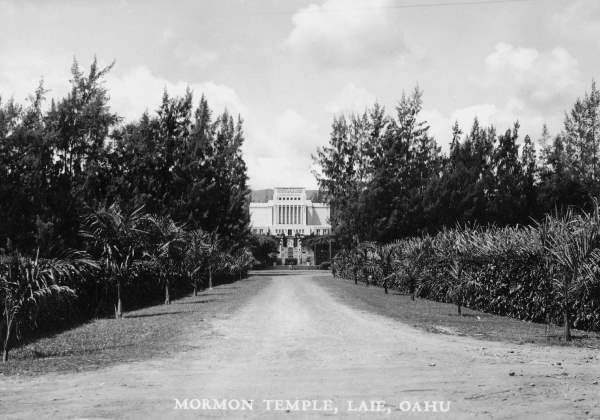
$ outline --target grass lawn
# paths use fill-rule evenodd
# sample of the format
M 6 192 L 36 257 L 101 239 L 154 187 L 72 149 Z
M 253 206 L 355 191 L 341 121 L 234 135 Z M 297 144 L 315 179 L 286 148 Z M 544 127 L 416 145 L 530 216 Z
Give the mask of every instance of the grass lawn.
M 187 349 L 184 338 L 191 328 L 201 329 L 201 333 L 211 335 L 210 318 L 226 316 L 234 311 L 264 287 L 268 282 L 267 277 L 251 276 L 250 278 L 230 284 L 221 285 L 192 296 L 173 301 L 171 305 L 158 305 L 125 313 L 123 319 L 98 319 L 60 333 L 40 339 L 10 351 L 8 364 L 0 364 L 0 373 L 9 375 L 16 374 L 41 374 L 51 372 L 77 371 L 102 367 L 113 364 L 162 356 Z
M 355 285 L 353 281 L 340 279 L 327 276 L 314 278 L 334 296 L 345 303 L 359 309 L 390 317 L 412 326 L 432 332 L 444 334 L 468 336 L 487 340 L 513 342 L 518 344 L 529 343 L 582 346 L 600 349 L 600 334 L 571 329 L 573 340 L 566 344 L 562 339 L 562 326 L 549 326 L 486 313 L 463 308 L 461 316 L 457 315 L 456 305 L 415 298 L 412 302 L 409 296 L 400 294 L 394 290 L 390 290 L 387 296 L 380 287 L 367 287 L 363 284 Z

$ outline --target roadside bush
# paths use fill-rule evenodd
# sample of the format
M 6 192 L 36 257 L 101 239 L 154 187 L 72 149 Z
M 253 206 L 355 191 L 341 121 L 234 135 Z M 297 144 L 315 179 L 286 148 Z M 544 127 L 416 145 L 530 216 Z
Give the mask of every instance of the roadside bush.
M 569 214 L 562 218 L 550 217 L 535 227 L 476 228 L 460 227 L 445 230 L 434 236 L 410 238 L 379 246 L 379 251 L 372 252 L 372 244 L 361 244 L 355 249 L 340 251 L 334 259 L 335 275 L 358 282 L 370 275 L 374 284 L 386 288 L 391 287 L 417 297 L 456 304 L 459 312 L 465 307 L 528 321 L 562 324 L 585 330 L 600 330 L 600 213 L 597 203 L 594 212 L 579 215 Z M 570 339 L 569 330 L 565 327 L 565 339 Z
M 222 243 L 215 232 L 209 233 L 200 231 L 186 232 L 168 217 L 150 217 L 139 209 L 131 213 L 123 213 L 117 205 L 102 207 L 88 215 L 84 221 L 85 230 L 81 232 L 88 252 L 76 251 L 57 251 L 57 256 L 44 258 L 27 256 L 9 248 L 0 254 L 0 349 L 6 362 L 9 349 L 22 342 L 67 328 L 94 318 L 112 316 L 119 319 L 123 310 L 131 310 L 161 302 L 170 303 L 171 299 L 183 296 L 198 288 L 228 283 L 247 277 L 248 271 L 256 260 L 249 249 L 244 247 L 224 250 Z

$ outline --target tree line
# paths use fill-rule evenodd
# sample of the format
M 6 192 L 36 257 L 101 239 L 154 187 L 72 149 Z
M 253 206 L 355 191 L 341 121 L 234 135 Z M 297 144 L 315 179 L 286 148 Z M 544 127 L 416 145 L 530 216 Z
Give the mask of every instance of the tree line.
M 149 303 L 161 294 L 168 305 L 172 294 L 213 285 L 213 278 L 243 277 L 254 260 L 246 247 L 250 239 L 248 203 L 247 169 L 240 150 L 245 139 L 242 119 L 227 112 L 213 114 L 204 95 L 195 106 L 191 90 L 180 97 L 172 97 L 165 91 L 156 112 L 144 112 L 137 121 L 128 122 L 111 110 L 105 76 L 114 66 L 100 67 L 95 58 L 85 73 L 74 60 L 71 70 L 70 90 L 65 97 L 47 101 L 47 93 L 42 82 L 24 105 L 0 97 L 0 309 L 2 313 L 0 324 L 5 360 L 11 346 L 27 332 L 112 313 L 119 319 L 124 309 Z
M 459 316 L 463 306 L 531 321 L 563 324 L 565 341 L 571 338 L 571 327 L 598 330 L 600 301 L 600 209 L 596 198 L 599 194 L 600 92 L 592 82 L 591 91 L 578 100 L 565 115 L 563 131 L 552 137 L 544 125 L 539 138 L 521 137 L 519 122 L 500 134 L 493 126 L 483 127 L 476 118 L 470 129 L 464 132 L 457 122 L 453 125 L 449 152 L 445 155 L 429 132 L 429 125 L 418 117 L 422 107 L 422 92 L 418 89 L 402 97 L 392 117 L 378 103 L 364 113 L 335 117 L 329 144 L 317 150 L 315 160 L 319 185 L 330 196 L 332 228 L 342 248 L 333 261 L 334 275 L 384 287 L 385 294 L 392 286 L 414 296 L 456 304 Z
M 431 136 L 427 122 L 418 117 L 422 107 L 422 93 L 418 88 L 408 95 L 402 95 L 393 115 L 388 114 L 378 103 L 361 114 L 341 115 L 334 118 L 328 145 L 318 149 L 314 157 L 317 168 L 316 175 L 320 188 L 327 192 L 331 205 L 331 223 L 338 240 L 347 247 L 365 241 L 389 241 L 410 236 L 437 232 L 444 228 L 466 223 L 471 224 L 505 226 L 530 225 L 550 212 L 564 211 L 571 206 L 591 210 L 592 198 L 599 194 L 600 92 L 593 83 L 590 91 L 580 98 L 565 115 L 564 130 L 552 137 L 545 125 L 539 137 L 522 136 L 518 121 L 504 132 L 498 132 L 494 126 L 484 127 L 476 118 L 468 131 L 454 123 L 448 153 L 442 153 L 438 142 Z

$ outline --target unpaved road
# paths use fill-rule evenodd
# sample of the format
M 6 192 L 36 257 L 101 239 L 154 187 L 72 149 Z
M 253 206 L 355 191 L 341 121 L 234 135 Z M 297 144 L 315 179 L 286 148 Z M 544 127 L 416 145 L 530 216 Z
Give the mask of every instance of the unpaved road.
M 218 417 L 227 418 L 314 418 L 538 418 L 549 419 L 600 418 L 600 385 L 593 384 L 600 376 L 600 362 L 592 350 L 554 347 L 519 346 L 423 332 L 384 317 L 359 311 L 338 302 L 312 279 L 315 273 L 273 277 L 270 285 L 229 318 L 215 321 L 215 334 L 208 338 L 190 324 L 189 342 L 198 348 L 168 358 L 125 364 L 83 373 L 0 379 L 0 418 L 140 418 L 145 419 Z M 347 410 L 349 400 L 355 409 L 368 400 L 384 400 L 383 412 L 356 412 Z M 230 399 L 228 410 L 202 408 L 202 399 Z M 291 412 L 282 411 L 267 410 L 266 400 L 289 400 Z M 305 411 L 294 411 L 296 399 L 318 401 Z M 235 410 L 238 400 L 254 400 L 252 410 Z M 188 399 L 188 410 L 175 409 L 175 399 Z M 315 411 L 324 408 L 323 400 L 332 400 L 337 411 Z M 416 401 L 423 412 L 403 411 L 416 409 Z M 439 412 L 447 407 L 447 400 L 450 404 L 448 413 Z

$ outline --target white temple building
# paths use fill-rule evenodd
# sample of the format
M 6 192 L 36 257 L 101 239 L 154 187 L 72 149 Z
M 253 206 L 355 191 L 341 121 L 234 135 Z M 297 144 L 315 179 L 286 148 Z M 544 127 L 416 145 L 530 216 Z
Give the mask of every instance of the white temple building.
M 307 199 L 306 188 L 279 187 L 274 189 L 272 199 L 265 202 L 250 202 L 250 221 L 252 231 L 257 234 L 269 234 L 280 238 L 280 258 L 282 263 L 287 259 L 296 259 L 298 264 L 305 264 L 315 260 L 311 256 L 311 252 L 302 246 L 302 240 L 305 236 L 314 235 L 329 235 L 331 228 L 329 219 L 330 215 L 330 208 L 328 203 L 317 203 Z
M 306 235 L 314 234 L 319 235 L 329 234 L 331 227 L 329 223 L 330 212 L 329 203 L 314 203 L 306 198 L 306 188 L 274 188 L 273 199 L 264 203 L 250 202 L 250 220 L 253 233 L 292 236 L 297 234 Z

